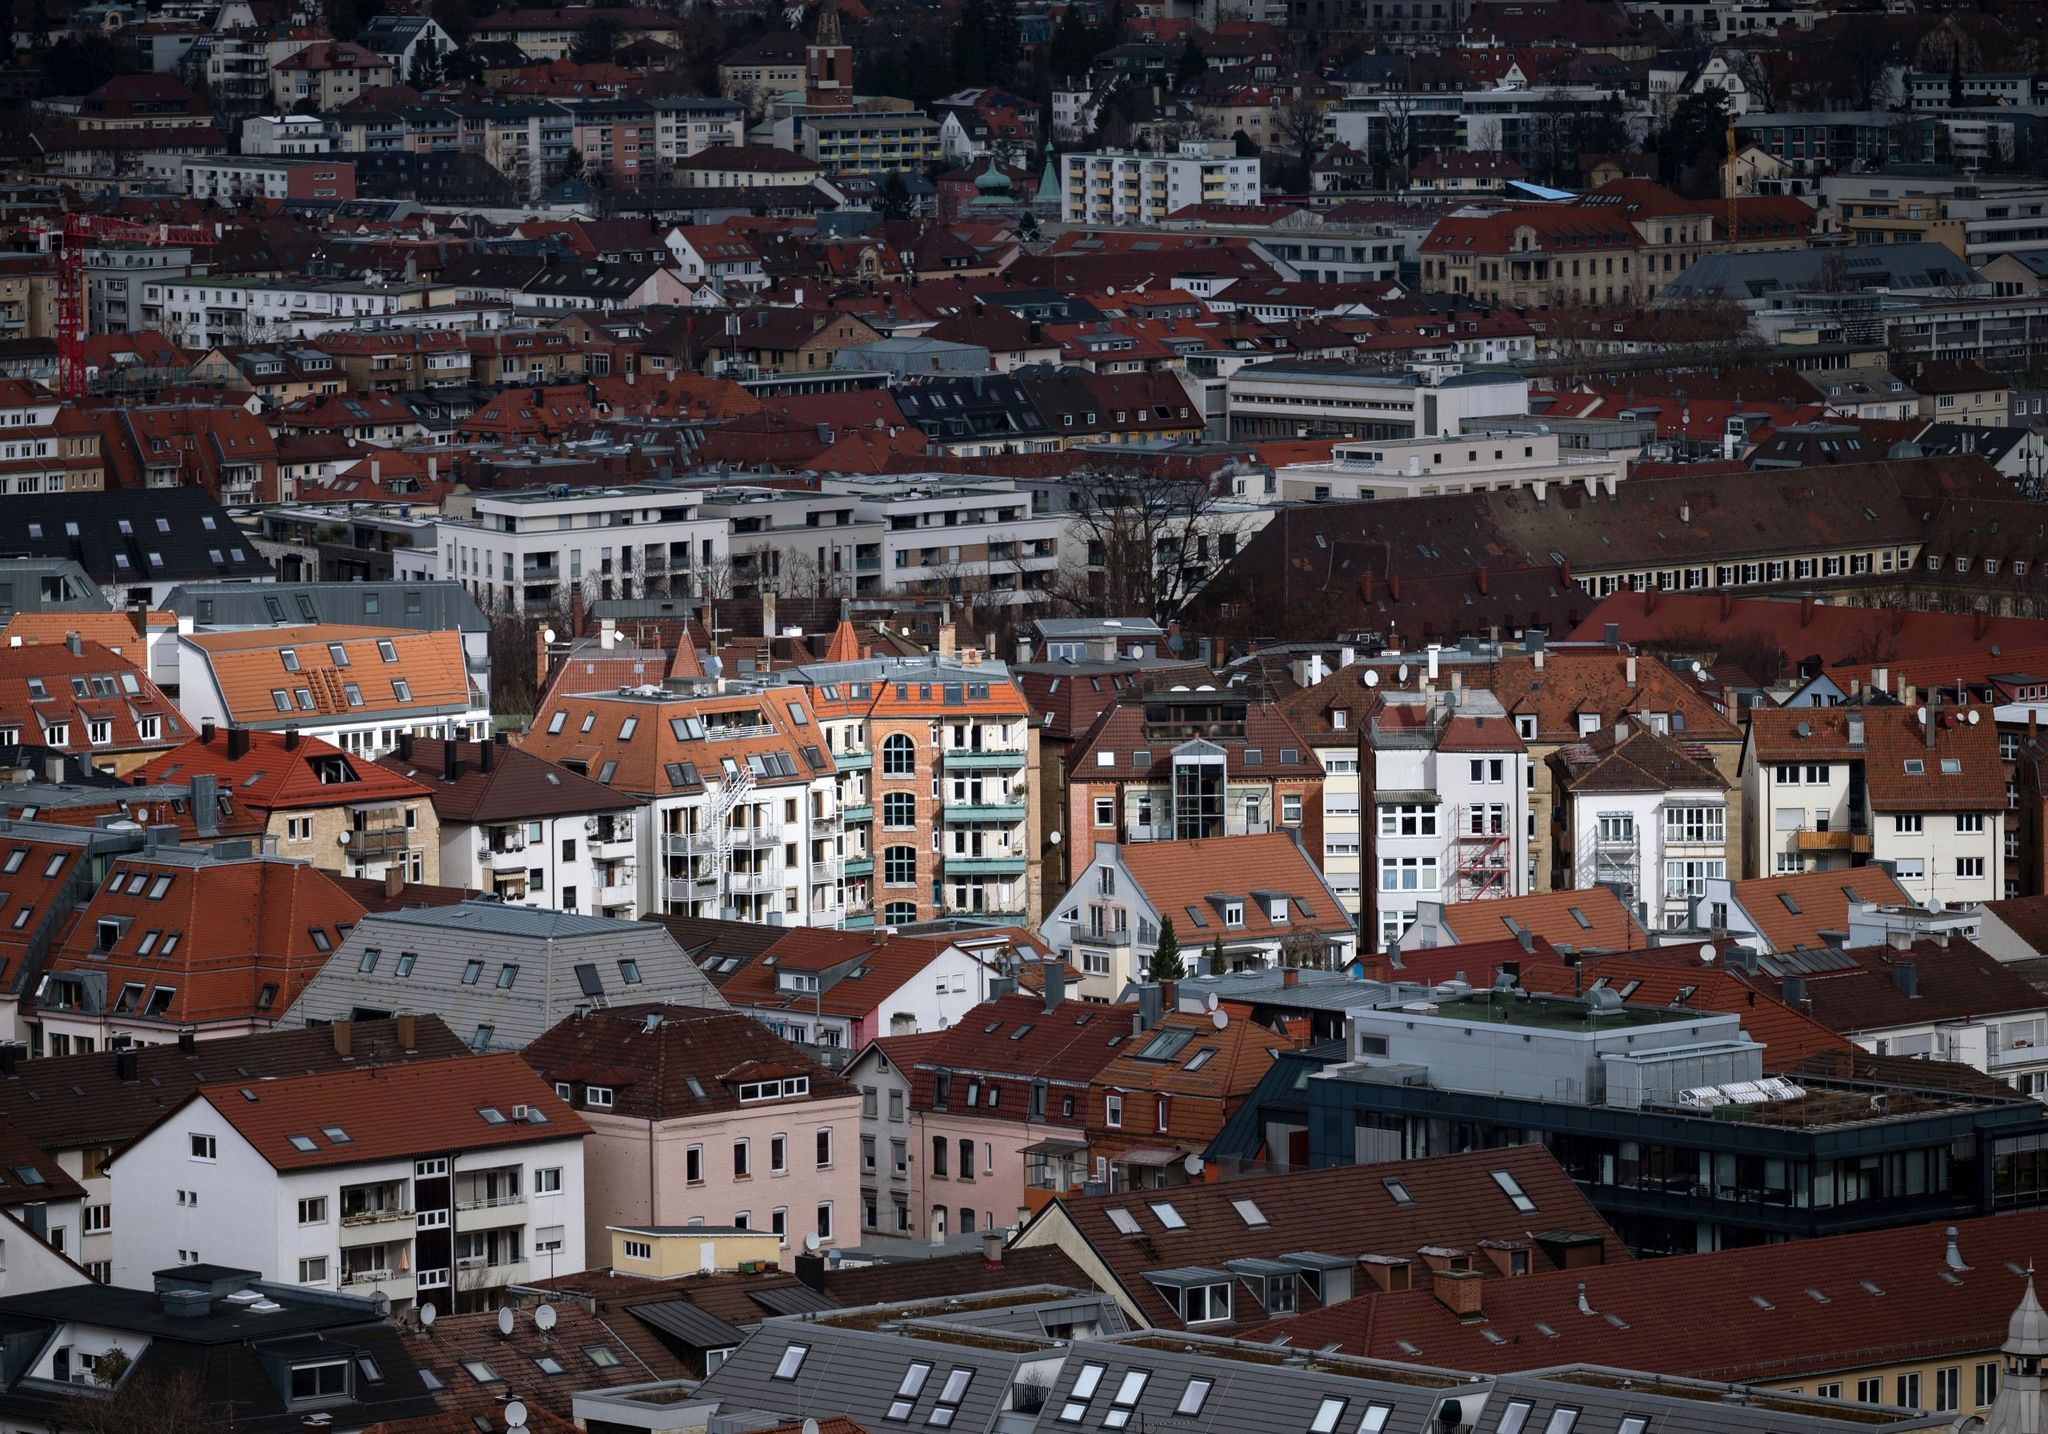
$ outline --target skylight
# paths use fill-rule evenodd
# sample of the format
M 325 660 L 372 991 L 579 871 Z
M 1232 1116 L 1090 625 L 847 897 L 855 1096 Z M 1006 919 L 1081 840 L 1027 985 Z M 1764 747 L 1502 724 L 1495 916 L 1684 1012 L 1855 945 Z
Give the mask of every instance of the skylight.
M 1231 1204 L 1248 1227 L 1266 1227 L 1270 1222 L 1255 1201 L 1249 1198 L 1232 1199 Z
M 1518 1212 L 1527 1213 L 1535 1211 L 1536 1207 L 1535 1203 L 1524 1191 L 1512 1174 L 1504 1170 L 1497 1170 L 1490 1173 L 1495 1183 L 1508 1197 Z
M 1148 1206 L 1166 1230 L 1179 1230 L 1187 1228 L 1185 1221 L 1175 1206 L 1167 1202 L 1155 1202 Z
M 777 1380 L 794 1380 L 798 1375 L 809 1351 L 808 1345 L 792 1344 L 785 1349 L 772 1377 Z
M 1141 1227 L 1129 1210 L 1122 1207 L 1110 1207 L 1106 1213 L 1115 1229 L 1122 1235 L 1137 1235 L 1141 1233 Z

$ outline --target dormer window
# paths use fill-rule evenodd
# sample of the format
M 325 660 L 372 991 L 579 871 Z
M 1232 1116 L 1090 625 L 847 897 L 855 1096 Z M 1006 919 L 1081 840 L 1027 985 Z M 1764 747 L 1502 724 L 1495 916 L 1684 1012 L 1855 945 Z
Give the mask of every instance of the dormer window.
M 1231 928 L 1242 928 L 1245 924 L 1245 915 L 1243 901 L 1233 901 L 1224 902 L 1223 910 L 1225 925 Z

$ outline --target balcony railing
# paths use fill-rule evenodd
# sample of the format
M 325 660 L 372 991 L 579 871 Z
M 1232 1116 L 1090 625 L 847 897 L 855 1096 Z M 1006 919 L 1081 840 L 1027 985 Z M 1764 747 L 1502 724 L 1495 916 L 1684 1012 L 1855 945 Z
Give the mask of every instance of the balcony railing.
M 954 748 L 943 750 L 942 759 L 947 767 L 967 769 L 1013 768 L 1024 764 L 1028 756 L 1026 749 L 976 749 Z

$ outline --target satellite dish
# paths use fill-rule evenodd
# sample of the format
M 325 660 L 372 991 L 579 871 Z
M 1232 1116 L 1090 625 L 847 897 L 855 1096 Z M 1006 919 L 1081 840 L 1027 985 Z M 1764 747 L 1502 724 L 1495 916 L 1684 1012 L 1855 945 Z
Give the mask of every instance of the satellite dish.
M 497 1314 L 497 1326 L 502 1337 L 509 1337 L 514 1330 L 515 1318 L 512 1310 L 509 1306 L 500 1308 Z
M 1701 944 L 1698 953 L 1702 963 L 1710 964 L 1716 959 L 1716 949 L 1710 944 Z
M 821 1243 L 818 1235 L 813 1232 L 806 1235 L 804 1242 L 806 1250 L 813 1253 L 817 1251 Z
M 1216 1030 L 1221 1031 L 1227 1027 L 1229 1019 L 1228 1014 L 1219 1009 L 1211 1011 L 1210 1016 L 1211 1024 Z
M 1205 1008 L 1212 1012 L 1216 1010 L 1219 1004 L 1220 999 L 1216 993 L 1212 992 L 1207 995 Z
M 1203 1171 L 1205 1167 L 1203 1159 L 1200 1155 L 1191 1153 L 1183 1160 L 1184 1168 L 1189 1176 L 1199 1176 Z
M 419 1309 L 419 1318 L 423 1327 L 431 1328 L 437 1317 L 437 1311 L 435 1305 L 430 1301 L 422 1303 Z
M 1398 679 L 1404 683 L 1408 680 L 1409 670 L 1408 664 L 1404 663 L 1399 665 L 1398 674 Z
M 1049 834 L 1049 842 L 1055 846 L 1060 845 L 1063 839 L 1062 834 L 1058 831 L 1054 831 Z
M 1981 720 L 1981 712 L 1975 709 L 1968 711 L 1967 719 L 1970 725 L 1974 726 L 1979 724 Z
M 1928 718 L 1928 709 L 1924 704 L 1916 709 L 1916 719 L 1922 726 L 1926 725 Z
M 1373 688 L 1380 684 L 1380 675 L 1376 669 L 1368 669 L 1363 673 L 1362 680 L 1364 685 L 1368 688 Z
M 528 1412 L 523 1402 L 515 1399 L 506 1404 L 504 1414 L 508 1429 L 521 1429 L 527 1426 Z
M 557 639 L 557 633 L 551 626 L 543 629 L 541 634 L 543 641 L 547 644 L 551 645 L 555 643 Z
M 537 1307 L 534 1313 L 534 1323 L 543 1333 L 551 1330 L 557 1325 L 557 1313 L 552 1305 L 544 1303 Z
M 349 844 L 351 837 L 351 832 L 345 829 L 337 833 L 337 840 L 339 844 L 345 847 Z
M 801 1428 L 801 1434 L 819 1434 L 819 1427 L 817 1421 L 813 1418 L 806 1418 L 803 1422 Z
M 1695 676 L 1706 676 L 1706 670 L 1703 664 L 1697 661 L 1693 661 L 1691 669 Z

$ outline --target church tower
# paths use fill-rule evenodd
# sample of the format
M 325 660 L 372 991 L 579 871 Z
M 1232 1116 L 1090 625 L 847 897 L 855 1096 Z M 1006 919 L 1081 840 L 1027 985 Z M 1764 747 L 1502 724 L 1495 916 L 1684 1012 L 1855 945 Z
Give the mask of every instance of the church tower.
M 2008 1325 L 2008 1335 L 2002 1346 L 2001 1384 L 1993 1405 L 1984 1417 L 1983 1434 L 2048 1434 L 2048 1411 L 2043 1402 L 2043 1366 L 2048 1357 L 2048 1313 L 2037 1299 L 2030 1269 L 2026 1290 Z
M 821 0 L 816 30 L 807 47 L 806 104 L 812 108 L 851 108 L 853 101 L 853 51 L 843 38 L 840 13 L 835 0 Z

